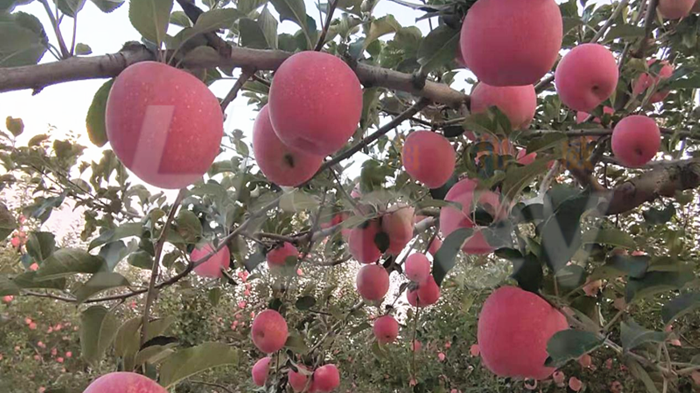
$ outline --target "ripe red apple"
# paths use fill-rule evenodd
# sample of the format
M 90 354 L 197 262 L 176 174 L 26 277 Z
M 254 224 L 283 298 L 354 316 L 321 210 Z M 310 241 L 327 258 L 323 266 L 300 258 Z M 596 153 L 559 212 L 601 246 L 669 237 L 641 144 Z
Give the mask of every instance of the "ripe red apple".
M 373 327 L 373 332 L 379 343 L 384 344 L 394 342 L 398 336 L 399 332 L 399 324 L 393 316 L 389 315 L 385 315 L 375 320 Z
M 407 293 L 407 297 L 409 304 L 415 307 L 426 307 L 435 304 L 439 300 L 440 294 L 440 289 L 432 276 L 429 276 L 423 283 L 419 284 L 418 290 L 411 290 Z
M 312 51 L 303 51 L 295 54 L 285 60 L 275 73 L 270 89 L 269 97 L 270 119 L 277 136 L 288 146 L 312 155 L 325 156 L 334 153 L 345 145 L 356 129 L 361 116 L 363 102 L 361 85 L 352 69 L 340 59 L 327 53 Z
M 560 9 L 554 0 L 480 0 L 468 10 L 462 26 L 460 38 L 461 51 L 467 64 L 479 80 L 493 86 L 518 86 L 534 84 L 551 69 L 555 62 L 562 43 L 563 33 L 563 23 Z
M 329 393 L 339 386 L 340 382 L 340 378 L 338 368 L 333 364 L 327 364 L 320 367 L 313 372 L 313 381 L 311 391 L 319 393 Z
M 454 172 L 456 158 L 453 147 L 445 137 L 432 131 L 423 130 L 410 133 L 406 139 L 402 151 L 402 163 L 407 173 L 416 180 L 422 183 L 427 187 L 433 189 L 444 185 Z
M 562 102 L 574 110 L 590 112 L 604 101 L 609 98 L 616 89 L 619 76 L 617 64 L 613 55 L 607 48 L 598 44 L 583 44 L 577 46 L 564 56 L 558 65 L 555 74 L 555 83 L 557 92 Z
M 145 376 L 131 372 L 113 372 L 101 376 L 92 382 L 84 391 L 84 393 L 167 393 L 168 391 L 156 382 Z
M 197 265 L 194 269 L 195 274 L 203 277 L 214 278 L 218 278 L 222 277 L 222 270 L 225 270 L 229 268 L 231 259 L 230 252 L 227 246 L 224 246 L 217 252 L 202 264 Z M 215 250 L 211 244 L 207 244 L 204 246 L 193 250 L 191 254 L 191 260 L 195 262 L 205 257 Z
M 683 18 L 689 15 L 692 9 L 695 4 L 696 0 L 658 0 L 657 10 L 660 15 L 667 19 L 676 19 Z
M 382 224 L 382 229 L 389 237 L 390 243 L 387 252 L 395 256 L 399 254 L 413 237 L 415 209 L 409 206 L 400 206 L 395 208 L 391 211 L 383 215 L 381 220 Z
M 264 386 L 268 376 L 269 370 L 269 364 L 272 358 L 268 357 L 264 357 L 256 362 L 252 368 L 252 376 L 254 384 L 258 386 Z
M 649 73 L 644 73 L 638 76 L 632 86 L 632 92 L 635 97 L 650 88 L 655 90 L 661 81 L 670 78 L 673 73 L 673 66 L 668 63 L 668 61 L 661 61 L 662 66 L 657 75 L 653 75 Z M 649 98 L 649 103 L 655 103 L 663 101 L 667 97 L 670 92 L 669 90 L 654 92 Z M 647 65 L 651 66 L 659 60 L 654 59 L 649 59 Z
M 116 79 L 110 91 L 106 106 L 105 118 L 106 130 L 112 149 L 122 163 L 142 180 L 151 185 L 167 189 L 177 189 L 185 187 L 197 181 L 205 174 L 218 154 L 223 133 L 223 116 L 218 100 L 205 84 L 191 74 L 164 64 L 149 61 L 134 64 L 125 69 Z
M 420 253 L 414 253 L 407 257 L 404 271 L 407 278 L 412 281 L 416 282 L 420 284 L 427 280 L 430 276 L 430 262 L 424 254 Z
M 482 82 L 476 85 L 472 91 L 471 96 L 471 108 L 472 113 L 480 113 L 485 111 L 490 107 L 495 106 L 508 117 L 513 130 L 523 129 L 527 128 L 534 117 L 537 104 L 537 99 L 535 90 L 533 85 L 513 86 L 492 86 Z
M 438 251 L 442 246 L 442 240 L 441 240 L 436 236 L 431 243 L 428 249 L 428 253 L 430 253 L 434 258 L 435 256 Z
M 303 392 L 306 387 L 308 380 L 310 376 L 309 369 L 302 365 L 297 364 L 297 368 L 300 372 L 296 372 L 290 369 L 288 373 L 288 381 L 291 386 L 295 392 Z M 306 372 L 308 374 L 304 374 L 302 371 Z
M 382 299 L 386 294 L 389 288 L 389 275 L 385 269 L 381 266 L 372 264 L 363 266 L 358 272 L 356 279 L 357 291 L 363 298 L 370 301 L 374 301 Z
M 265 353 L 272 353 L 278 351 L 285 345 L 288 334 L 288 327 L 284 318 L 276 311 L 271 309 L 267 309 L 256 316 L 251 327 L 251 333 L 252 339 L 256 347 L 261 351 Z
M 297 249 L 292 243 L 285 242 L 281 245 L 279 245 L 270 251 L 268 253 L 266 257 L 270 268 L 284 266 L 288 257 L 300 255 Z
M 306 153 L 289 147 L 283 143 L 275 133 L 273 129 L 269 114 L 269 106 L 265 105 L 260 111 L 253 126 L 253 151 L 256 162 L 263 174 L 272 182 L 281 186 L 297 186 L 307 181 L 315 175 L 322 163 L 324 157 Z
M 582 123 L 587 119 L 590 114 L 584 111 L 577 111 L 576 116 L 576 123 L 578 124 Z M 612 115 L 614 113 L 614 109 L 608 106 L 604 106 L 603 109 L 603 113 Z M 601 123 L 601 119 L 597 117 L 594 117 L 592 121 L 599 124 Z
M 546 379 L 555 369 L 543 366 L 548 355 L 546 348 L 548 340 L 557 332 L 568 328 L 566 317 L 537 295 L 512 286 L 504 286 L 493 292 L 485 302 L 479 315 L 477 336 L 481 356 L 484 364 L 489 370 L 499 376 L 521 378 Z
M 382 255 L 382 251 L 376 246 L 375 239 L 381 231 L 381 227 L 377 219 L 372 219 L 364 224 L 352 229 L 348 238 L 348 244 L 349 250 L 352 256 L 361 263 L 366 264 L 376 262 Z
M 624 165 L 630 167 L 638 167 L 647 163 L 655 156 L 659 149 L 661 140 L 660 131 L 655 121 L 651 118 L 641 115 L 632 115 L 624 118 L 614 127 L 611 142 L 612 150 L 616 158 Z
M 536 160 L 537 154 L 538 153 L 534 152 L 527 154 L 527 153 L 526 149 L 520 149 L 517 154 L 516 158 L 518 163 L 524 165 L 528 165 L 532 163 Z

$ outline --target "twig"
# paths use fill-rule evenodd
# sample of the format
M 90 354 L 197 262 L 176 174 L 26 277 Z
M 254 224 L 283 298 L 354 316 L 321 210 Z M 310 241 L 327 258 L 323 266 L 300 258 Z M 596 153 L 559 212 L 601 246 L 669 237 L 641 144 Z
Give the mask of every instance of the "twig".
M 637 55 L 641 58 L 645 58 L 646 54 L 645 53 L 648 46 L 648 41 L 650 37 L 653 30 L 653 23 L 656 16 L 656 11 L 658 3 L 658 0 L 649 0 L 647 11 L 645 15 L 644 25 L 645 33 L 639 49 Z
M 350 202 L 354 209 L 356 214 L 361 214 L 362 211 L 359 206 L 355 199 L 350 196 L 345 189 L 340 179 L 335 170 L 331 167 L 330 170 L 331 173 L 335 179 L 337 183 L 337 189 L 344 195 L 346 199 Z
M 257 71 L 253 68 L 245 67 L 241 69 L 241 73 L 239 77 L 231 89 L 222 101 L 221 106 L 222 112 L 224 112 L 229 104 L 236 98 L 238 93 L 243 86 L 254 74 Z
M 560 163 L 559 161 L 555 161 L 551 168 L 545 176 L 540 186 L 539 193 L 541 195 L 542 195 L 546 192 L 554 177 L 558 172 L 559 170 Z
M 74 57 L 75 51 L 76 42 L 77 34 L 77 26 L 78 12 L 76 12 L 73 17 L 73 24 L 72 39 L 70 51 L 70 55 Z
M 413 380 L 417 380 L 416 356 L 417 351 L 416 346 L 416 340 L 417 326 L 421 311 L 422 307 L 416 307 L 416 311 L 412 335 L 412 341 L 411 345 L 412 355 L 412 370 Z
M 328 8 L 326 14 L 326 19 L 322 30 L 317 43 L 314 49 L 316 51 L 320 51 L 323 47 L 325 43 L 325 38 L 327 34 L 330 25 L 332 21 L 333 14 L 337 6 L 337 3 L 341 0 L 329 0 L 328 4 Z
M 67 48 L 65 43 L 56 18 L 51 10 L 47 0 L 40 0 L 40 1 L 44 7 L 49 18 L 55 33 L 63 59 L 67 59 L 71 56 L 71 52 Z
M 603 331 L 603 332 L 607 333 L 622 315 L 624 314 L 625 310 L 625 309 L 618 311 L 618 313 L 604 326 Z
M 180 204 L 186 193 L 186 189 L 180 189 L 180 190 L 174 201 L 169 213 L 164 224 L 159 238 L 155 247 L 155 252 L 150 280 L 147 292 L 142 321 L 141 338 L 141 346 L 146 342 L 149 319 L 150 309 L 156 294 L 156 289 L 155 287 L 159 272 L 160 260 L 163 248 L 166 241 L 170 225 L 174 219 L 175 214 L 180 206 Z

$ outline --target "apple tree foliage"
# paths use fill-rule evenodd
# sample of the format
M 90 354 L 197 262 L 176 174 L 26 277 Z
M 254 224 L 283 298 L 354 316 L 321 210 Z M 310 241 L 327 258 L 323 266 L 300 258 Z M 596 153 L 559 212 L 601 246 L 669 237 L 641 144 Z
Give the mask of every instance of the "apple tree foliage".
M 254 0 L 190 2 L 186 0 L 90 0 L 0 0 L 0 92 L 32 88 L 37 95 L 48 85 L 82 79 L 106 78 L 89 108 L 76 108 L 74 116 L 85 116 L 90 143 L 105 148 L 99 161 L 86 161 L 81 140 L 54 138 L 51 131 L 25 130 L 21 119 L 9 117 L 0 133 L 1 187 L 8 197 L 21 190 L 27 193 L 0 203 L 0 236 L 13 251 L 12 260 L 0 273 L 0 296 L 48 298 L 75 306 L 80 314 L 79 351 L 84 362 L 96 371 L 107 361 L 113 370 L 139 370 L 171 389 L 217 366 L 250 364 L 259 357 L 244 337 L 196 335 L 208 312 L 189 303 L 217 303 L 243 291 L 254 292 L 252 312 L 272 307 L 286 315 L 292 329 L 285 349 L 274 356 L 276 363 L 268 383 L 269 390 L 288 391 L 285 371 L 301 362 L 311 366 L 338 359 L 338 348 L 351 353 L 340 366 L 342 383 L 375 375 L 374 362 L 402 365 L 378 388 L 433 390 L 449 388 L 442 380 L 424 373 L 406 344 L 439 329 L 451 341 L 474 341 L 474 314 L 485 296 L 468 277 L 479 274 L 481 286 L 495 287 L 507 280 L 544 297 L 570 317 L 571 329 L 553 337 L 548 346 L 550 365 L 564 367 L 588 353 L 611 353 L 647 391 L 697 389 L 700 355 L 695 344 L 684 338 L 699 327 L 697 188 L 700 184 L 697 90 L 700 86 L 700 16 L 693 14 L 680 20 L 665 20 L 653 12 L 657 0 L 608 2 L 564 1 L 559 5 L 564 19 L 564 50 L 585 42 L 599 41 L 615 54 L 622 74 L 616 91 L 605 104 L 616 109 L 613 115 L 593 111 L 602 121 L 580 124 L 559 99 L 549 77 L 538 83 L 538 112 L 528 130 L 513 130 L 506 117 L 495 108 L 478 115 L 469 114 L 467 94 L 448 88 L 465 77 L 455 59 L 461 22 L 473 0 L 393 1 L 390 6 L 431 22 L 427 35 L 415 26 L 403 26 L 391 15 L 375 16 L 376 0 L 338 0 L 316 4 L 299 0 Z M 250 130 L 226 129 L 221 153 L 202 181 L 188 187 L 174 200 L 144 187 L 110 152 L 104 124 L 104 108 L 111 81 L 128 63 L 166 58 L 211 84 L 237 78 L 230 95 L 242 95 L 255 112 L 265 104 L 273 71 L 288 54 L 318 47 L 349 62 L 364 84 L 362 119 L 354 136 L 325 169 L 302 187 L 280 189 L 259 172 L 251 155 Z M 396 284 L 383 303 L 363 303 L 351 287 L 357 263 L 350 258 L 341 231 L 356 227 L 396 202 L 410 203 L 426 219 L 408 248 L 424 252 L 437 233 L 436 221 L 447 189 L 465 174 L 515 206 L 507 219 L 496 223 L 484 217 L 485 237 L 499 249 L 487 256 L 467 256 L 458 249 L 471 232 L 459 230 L 447 237 L 434 259 L 433 274 L 446 300 L 422 311 L 409 309 L 401 298 L 409 285 L 402 273 L 403 255 L 381 259 Z M 430 128 L 448 137 L 459 155 L 454 177 L 443 188 L 429 190 L 410 179 L 401 167 L 401 145 L 408 132 Z M 90 42 L 75 43 L 58 26 L 76 23 L 83 8 L 96 6 L 102 13 L 129 6 L 129 21 L 142 37 L 141 42 L 127 42 L 118 54 L 92 54 Z M 662 149 L 656 160 L 643 168 L 629 169 L 616 162 L 610 151 L 611 127 L 631 112 L 652 116 L 663 130 Z M 195 278 L 189 252 L 203 242 L 227 243 L 233 264 L 220 281 Z M 648 104 L 648 94 L 631 96 L 631 82 L 648 70 L 647 55 L 669 60 L 676 70 L 658 87 L 672 92 L 661 104 Z M 402 318 L 401 348 L 376 344 L 368 335 L 371 318 L 392 310 Z M 41 226 L 58 210 L 68 207 L 83 216 L 78 241 L 66 244 Z M 493 134 L 538 155 L 531 164 L 521 165 L 510 155 L 497 155 L 489 144 L 468 139 L 465 131 Z M 272 275 L 265 266 L 265 254 L 281 241 L 291 242 L 303 253 L 289 260 L 284 273 Z M 33 1 L 43 3 L 53 25 L 44 27 L 36 16 L 22 10 Z M 281 21 L 291 21 L 299 29 L 293 34 L 277 32 Z M 174 321 L 183 322 L 177 336 L 165 334 Z M 325 225 L 342 212 L 348 217 L 340 225 Z M 463 375 L 471 373 L 469 364 L 450 366 Z M 177 293 L 198 293 L 199 301 L 177 297 Z M 515 387 L 502 381 L 489 389 L 507 390 Z M 138 299 L 139 313 L 122 311 Z M 32 134 L 26 145 L 17 142 L 23 135 Z M 598 140 L 586 141 L 580 135 L 597 135 Z M 588 291 L 601 279 L 601 291 Z M 491 153 L 475 161 L 479 151 Z M 444 322 L 465 322 L 460 328 Z M 362 196 L 350 197 L 356 187 Z M 467 346 L 458 347 L 467 358 Z

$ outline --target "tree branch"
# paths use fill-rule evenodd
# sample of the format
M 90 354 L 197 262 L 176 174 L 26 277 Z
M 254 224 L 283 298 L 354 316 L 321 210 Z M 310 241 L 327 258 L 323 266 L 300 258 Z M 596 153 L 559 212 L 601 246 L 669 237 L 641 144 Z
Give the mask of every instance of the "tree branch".
M 332 21 L 333 14 L 336 8 L 338 3 L 341 0 L 329 0 L 328 4 L 327 15 L 324 25 L 318 40 L 317 44 L 314 49 L 316 51 L 320 51 L 323 47 L 325 43 L 325 39 L 330 25 Z
M 243 86 L 252 76 L 257 71 L 253 68 L 242 68 L 241 73 L 239 77 L 236 81 L 232 88 L 225 97 L 222 101 L 221 106 L 222 112 L 224 112 L 229 104 L 236 98 L 238 93 Z
M 69 58 L 71 56 L 71 52 L 68 49 L 63 38 L 59 25 L 54 15 L 51 10 L 47 0 L 40 0 L 45 9 L 47 13 L 55 33 L 61 52 L 62 57 L 65 59 Z
M 658 0 L 649 0 L 647 11 L 645 15 L 644 26 L 645 31 L 645 35 L 642 41 L 639 49 L 637 53 L 638 57 L 643 58 L 647 57 L 645 53 L 648 46 L 648 41 L 650 37 L 653 30 L 653 23 L 656 16 L 656 11 L 658 3 Z

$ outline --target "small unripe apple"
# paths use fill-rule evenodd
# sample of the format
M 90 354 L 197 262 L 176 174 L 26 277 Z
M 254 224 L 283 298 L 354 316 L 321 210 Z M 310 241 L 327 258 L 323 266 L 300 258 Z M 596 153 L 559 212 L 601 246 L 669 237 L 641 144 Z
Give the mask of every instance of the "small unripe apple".
M 665 61 L 661 61 L 662 66 L 657 75 L 653 75 L 650 73 L 644 73 L 638 76 L 632 86 L 632 92 L 634 96 L 641 94 L 650 88 L 656 89 L 660 82 L 671 77 L 673 73 L 673 66 L 664 60 Z M 655 103 L 663 101 L 667 97 L 670 92 L 669 90 L 654 92 L 648 99 L 649 103 Z M 653 59 L 649 59 L 647 64 L 651 66 L 659 60 Z
M 468 11 L 463 23 L 460 36 L 460 46 L 465 62 L 480 81 L 496 86 L 518 86 L 534 84 L 550 70 L 554 64 L 562 44 L 563 32 L 563 22 L 560 9 L 554 0 L 479 0 Z
M 268 253 L 266 257 L 270 268 L 284 266 L 288 257 L 297 256 L 299 255 L 297 248 L 292 244 L 288 242 L 285 242 L 281 245 L 279 245 L 270 251 Z
M 429 276 L 423 283 L 419 284 L 419 289 L 411 290 L 407 293 L 407 297 L 409 304 L 415 307 L 426 307 L 435 304 L 439 300 L 440 294 L 440 289 L 432 276 Z
M 285 319 L 276 311 L 271 309 L 267 309 L 256 316 L 251 327 L 251 333 L 252 339 L 256 347 L 264 353 L 273 353 L 283 348 L 286 342 L 288 335 L 288 327 Z
M 387 252 L 397 257 L 404 248 L 413 237 L 413 233 L 415 209 L 409 206 L 398 207 L 382 216 L 382 231 L 388 235 L 390 243 Z
M 162 63 L 148 61 L 134 64 L 125 69 L 114 81 L 107 100 L 105 116 L 106 131 L 113 151 L 122 163 L 143 181 L 154 186 L 167 189 L 177 189 L 185 187 L 200 179 L 207 171 L 218 154 L 223 133 L 223 116 L 218 100 L 205 84 L 191 74 Z
M 358 272 L 356 279 L 356 283 L 358 292 L 363 298 L 370 301 L 374 301 L 382 299 L 386 294 L 389 288 L 389 275 L 382 265 L 364 265 Z
M 427 187 L 432 189 L 437 188 L 445 184 L 454 172 L 456 159 L 454 150 L 452 146 L 446 138 L 440 134 L 430 131 L 423 130 L 410 133 L 406 139 L 402 151 L 402 163 L 407 173 L 416 180 L 422 183 Z
M 375 262 L 381 257 L 383 253 L 377 246 L 375 240 L 381 232 L 381 227 L 377 219 L 372 219 L 363 225 L 362 225 L 352 229 L 348 237 L 348 246 L 351 254 L 359 263 L 368 264 Z
M 404 271 L 407 278 L 412 281 L 416 282 L 420 284 L 427 280 L 430 276 L 430 262 L 424 254 L 420 253 L 413 253 L 407 258 Z
M 339 58 L 326 53 L 313 51 L 305 51 L 297 53 L 286 59 L 276 71 L 270 89 L 269 97 L 270 119 L 274 129 L 280 140 L 290 147 L 312 155 L 325 156 L 335 152 L 344 146 L 356 130 L 362 113 L 363 93 L 359 80 L 351 68 Z
M 394 342 L 398 336 L 399 330 L 399 324 L 393 316 L 389 315 L 386 315 L 379 318 L 374 322 L 373 329 L 374 334 L 378 341 L 380 343 L 384 344 Z
M 313 375 L 312 392 L 323 393 L 329 393 L 339 386 L 340 382 L 340 376 L 337 367 L 333 364 L 327 364 L 315 370 Z
M 203 277 L 214 278 L 218 278 L 222 277 L 222 270 L 225 270 L 229 268 L 231 259 L 230 252 L 227 246 L 223 246 L 220 250 L 203 263 L 196 266 L 194 269 L 195 274 Z M 207 244 L 204 246 L 193 250 L 191 254 L 191 260 L 195 262 L 205 257 L 214 251 L 212 244 Z
M 84 393 L 167 393 L 168 391 L 156 382 L 145 376 L 131 372 L 113 372 L 101 376 L 92 382 L 84 391 Z
M 283 143 L 275 133 L 273 129 L 269 114 L 269 106 L 265 105 L 260 111 L 253 126 L 253 151 L 256 162 L 263 174 L 272 182 L 281 186 L 297 186 L 311 179 L 321 166 L 324 157 L 306 153 L 289 147 Z
M 651 118 L 641 115 L 632 115 L 624 118 L 614 127 L 612 135 L 611 147 L 614 154 L 621 164 L 630 167 L 639 167 L 647 163 L 655 156 L 659 149 L 661 140 L 660 131 L 655 121 Z
M 695 4 L 697 0 L 658 0 L 657 10 L 660 15 L 667 19 L 676 19 L 683 18 L 689 15 Z
M 558 65 L 555 74 L 555 82 L 557 93 L 564 104 L 575 110 L 589 112 L 609 98 L 616 89 L 619 76 L 617 64 L 613 55 L 607 48 L 598 44 L 583 44 L 577 46 L 564 56 Z
M 537 99 L 535 90 L 533 85 L 515 86 L 492 86 L 482 82 L 477 84 L 472 91 L 471 96 L 471 104 L 470 108 L 473 113 L 480 113 L 485 111 L 490 107 L 495 106 L 508 117 L 513 130 L 523 129 L 527 128 L 534 117 L 537 104 Z
M 291 386 L 295 392 L 303 392 L 306 387 L 310 374 L 305 374 L 301 371 L 308 373 L 309 369 L 302 365 L 297 364 L 297 368 L 300 372 L 296 372 L 290 369 L 288 373 L 288 381 Z
M 255 363 L 252 369 L 252 377 L 255 385 L 260 386 L 264 386 L 268 376 L 269 370 L 269 364 L 272 358 L 268 357 L 264 357 Z

